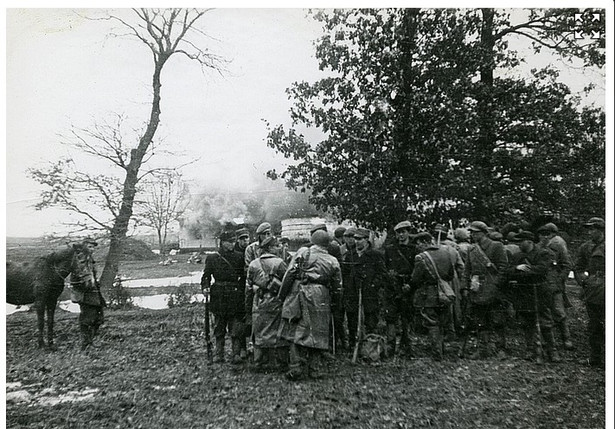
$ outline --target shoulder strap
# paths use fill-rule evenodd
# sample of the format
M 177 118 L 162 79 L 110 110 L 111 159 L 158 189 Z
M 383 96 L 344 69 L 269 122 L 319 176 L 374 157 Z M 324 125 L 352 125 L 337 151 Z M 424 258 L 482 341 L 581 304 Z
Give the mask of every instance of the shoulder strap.
M 482 248 L 479 243 L 475 243 L 475 247 L 484 258 L 486 259 L 487 263 L 491 263 L 491 261 Z M 492 264 L 492 266 L 495 270 L 496 272 L 499 271 L 497 267 L 496 266 Z
M 412 266 L 412 265 L 408 259 L 406 257 L 401 251 L 399 247 L 396 247 L 396 249 L 398 253 L 408 265 Z
M 215 253 L 225 262 L 225 263 L 229 265 L 229 267 L 233 270 L 235 270 L 235 267 L 225 258 L 218 252 Z
M 441 280 L 441 279 L 434 261 L 431 256 L 427 251 L 422 252 L 425 254 L 430 262 L 435 273 L 435 277 L 437 280 Z

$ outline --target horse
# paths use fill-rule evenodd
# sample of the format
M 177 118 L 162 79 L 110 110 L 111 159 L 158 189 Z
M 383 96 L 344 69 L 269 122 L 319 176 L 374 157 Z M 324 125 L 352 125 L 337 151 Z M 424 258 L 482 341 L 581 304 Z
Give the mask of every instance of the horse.
M 84 243 L 76 243 L 62 249 L 37 258 L 32 263 L 18 264 L 7 261 L 6 274 L 6 302 L 15 305 L 34 304 L 37 313 L 38 339 L 39 348 L 45 348 L 44 334 L 45 316 L 47 316 L 47 344 L 50 349 L 55 349 L 54 342 L 54 316 L 58 299 L 63 291 L 65 284 L 65 279 L 71 274 L 78 278 L 83 276 L 82 272 L 86 267 L 81 263 L 83 256 L 91 254 L 91 250 Z

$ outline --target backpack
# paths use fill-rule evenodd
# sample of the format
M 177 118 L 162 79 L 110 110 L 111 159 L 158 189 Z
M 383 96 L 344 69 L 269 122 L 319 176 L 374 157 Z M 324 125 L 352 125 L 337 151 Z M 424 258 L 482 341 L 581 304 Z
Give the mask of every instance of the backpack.
M 386 341 L 384 336 L 373 333 L 368 335 L 361 341 L 360 355 L 363 359 L 372 362 L 379 362 L 385 356 L 386 348 Z

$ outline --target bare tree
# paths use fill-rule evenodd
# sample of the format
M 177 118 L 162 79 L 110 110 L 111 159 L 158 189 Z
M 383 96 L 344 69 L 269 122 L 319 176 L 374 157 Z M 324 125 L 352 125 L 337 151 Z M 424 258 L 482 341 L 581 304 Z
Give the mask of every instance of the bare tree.
M 102 229 L 109 230 L 110 246 L 100 281 L 104 288 L 110 287 L 117 273 L 123 246 L 134 211 L 135 198 L 140 180 L 151 171 L 142 173 L 141 168 L 151 155 L 155 135 L 160 122 L 161 108 L 161 74 L 166 63 L 173 55 L 178 54 L 196 62 L 203 68 L 222 72 L 223 59 L 199 45 L 197 39 L 207 35 L 196 26 L 197 21 L 210 10 L 184 9 L 133 9 L 136 18 L 134 23 L 118 14 L 111 13 L 103 19 L 118 23 L 125 32 L 112 34 L 119 37 L 130 37 L 143 43 L 151 52 L 153 58 L 152 95 L 150 114 L 144 129 L 138 136 L 136 145 L 132 148 L 124 142 L 120 135 L 113 132 L 113 128 L 96 127 L 92 130 L 73 130 L 74 143 L 86 153 L 106 160 L 123 169 L 123 174 L 114 185 L 112 193 L 96 181 L 103 177 L 81 173 L 84 169 L 76 169 L 71 181 L 62 178 L 63 170 L 73 162 L 65 160 L 51 166 L 48 171 L 38 170 L 30 171 L 33 177 L 50 188 L 42 194 L 48 205 L 57 204 L 77 212 Z M 103 205 L 112 216 L 100 220 L 90 212 L 80 208 L 77 202 L 84 194 L 72 187 L 77 182 L 90 190 L 99 188 L 101 201 L 91 203 Z
M 154 173 L 144 184 L 143 200 L 140 205 L 141 207 L 140 213 L 140 224 L 153 228 L 157 234 L 160 252 L 163 254 L 165 249 L 169 227 L 182 217 L 190 201 L 188 188 L 179 172 L 175 171 L 165 171 Z

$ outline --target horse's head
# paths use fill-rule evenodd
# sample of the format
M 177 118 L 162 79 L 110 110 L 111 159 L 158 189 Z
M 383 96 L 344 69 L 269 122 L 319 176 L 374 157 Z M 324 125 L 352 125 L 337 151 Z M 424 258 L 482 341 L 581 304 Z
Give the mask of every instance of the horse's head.
M 92 253 L 91 249 L 86 244 L 81 243 L 71 245 L 73 253 L 70 269 L 71 279 L 71 283 L 86 283 L 88 286 L 95 281 L 94 276 Z

